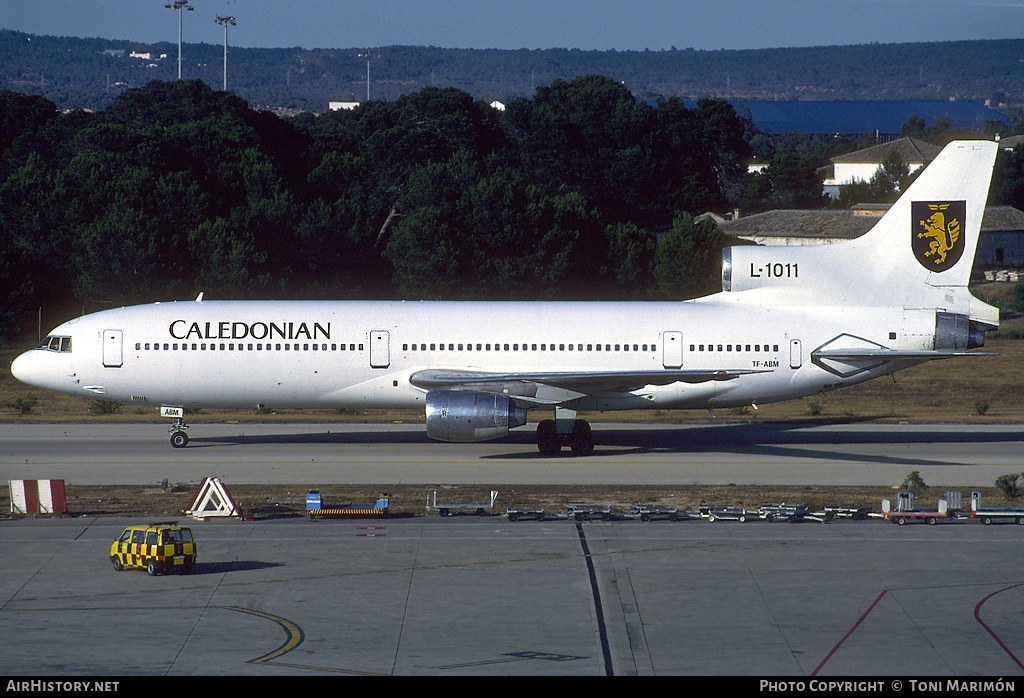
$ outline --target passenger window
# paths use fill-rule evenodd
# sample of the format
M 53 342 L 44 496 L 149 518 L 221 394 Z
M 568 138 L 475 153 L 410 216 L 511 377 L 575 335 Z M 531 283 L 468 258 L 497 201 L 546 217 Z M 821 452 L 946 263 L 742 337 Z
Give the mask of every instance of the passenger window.
M 132 544 L 140 544 L 144 543 L 145 539 L 145 531 L 137 530 L 132 532 Z
M 153 546 L 157 545 L 157 531 L 149 531 L 146 535 L 146 546 Z
M 119 541 L 123 543 L 128 542 L 131 538 L 132 532 L 128 530 L 125 530 L 120 537 Z

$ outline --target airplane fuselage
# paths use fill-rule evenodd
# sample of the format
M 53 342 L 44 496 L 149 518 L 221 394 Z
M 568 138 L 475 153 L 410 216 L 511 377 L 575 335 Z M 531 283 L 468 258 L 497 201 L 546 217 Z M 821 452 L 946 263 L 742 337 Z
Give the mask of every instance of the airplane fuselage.
M 895 349 L 929 349 L 930 337 L 907 325 L 902 309 L 890 307 L 767 308 L 726 301 L 727 294 L 718 294 L 694 302 L 372 302 L 222 301 L 178 302 L 121 308 L 74 319 L 53 330 L 50 336 L 71 337 L 71 352 L 30 352 L 19 359 L 18 373 L 34 376 L 30 361 L 45 362 L 51 388 L 95 398 L 144 405 L 175 405 L 190 408 L 423 408 L 426 391 L 410 379 L 426 369 L 454 368 L 490 372 L 666 371 L 672 369 L 740 369 L 753 371 L 732 380 L 645 386 L 625 392 L 612 390 L 562 401 L 579 410 L 686 408 L 747 405 L 800 397 L 873 378 L 893 369 L 864 370 L 845 378 L 812 362 L 812 350 L 850 330 L 868 341 Z

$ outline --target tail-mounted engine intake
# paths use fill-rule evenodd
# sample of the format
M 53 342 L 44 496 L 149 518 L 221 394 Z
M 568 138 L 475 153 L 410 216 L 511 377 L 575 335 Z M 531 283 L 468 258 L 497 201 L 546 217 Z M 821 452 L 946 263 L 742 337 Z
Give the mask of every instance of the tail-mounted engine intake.
M 974 322 L 966 315 L 942 312 L 937 312 L 936 316 L 934 349 L 957 350 L 966 350 L 983 346 L 985 331 L 982 326 Z
M 451 442 L 479 442 L 506 436 L 511 428 L 526 424 L 526 412 L 505 396 L 496 394 L 448 390 L 433 390 L 426 394 L 426 429 L 429 437 L 436 440 Z

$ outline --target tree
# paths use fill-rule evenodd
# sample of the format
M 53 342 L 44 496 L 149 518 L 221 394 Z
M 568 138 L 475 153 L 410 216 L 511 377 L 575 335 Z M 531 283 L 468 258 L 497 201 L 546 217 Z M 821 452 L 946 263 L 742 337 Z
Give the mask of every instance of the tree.
M 908 475 L 900 486 L 901 490 L 913 493 L 915 497 L 920 497 L 927 493 L 928 488 L 920 474 L 916 469 Z
M 681 215 L 674 220 L 672 228 L 659 240 L 654 263 L 654 274 L 661 297 L 672 299 L 683 299 L 702 295 L 713 288 L 720 270 L 721 251 L 724 245 L 724 236 L 710 220 L 695 222 L 690 215 Z
M 999 476 L 995 481 L 995 487 L 1001 491 L 1005 499 L 1010 500 L 1015 500 L 1021 496 L 1021 487 L 1024 480 L 1024 474 L 1012 473 Z
M 921 138 L 924 134 L 926 130 L 926 124 L 923 118 L 916 114 L 911 114 L 902 126 L 900 131 L 901 135 L 916 138 Z
M 49 122 L 57 118 L 59 113 L 55 104 L 49 100 L 37 95 L 29 95 L 0 89 L 0 152 L 5 150 L 21 135 L 37 131 Z
M 822 182 L 813 163 L 790 152 L 781 152 L 766 170 L 770 185 L 769 207 L 777 209 L 818 209 L 826 205 L 828 201 L 827 196 L 823 192 Z

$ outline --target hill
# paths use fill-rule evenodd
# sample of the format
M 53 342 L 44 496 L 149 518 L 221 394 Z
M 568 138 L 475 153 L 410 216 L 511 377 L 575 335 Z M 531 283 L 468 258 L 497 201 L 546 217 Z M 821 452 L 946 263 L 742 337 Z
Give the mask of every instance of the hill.
M 390 100 L 428 86 L 457 87 L 486 102 L 532 95 L 537 86 L 597 73 L 621 82 L 640 99 L 716 97 L 751 100 L 991 100 L 993 107 L 1019 108 L 1019 86 L 1024 76 L 1024 39 L 745 50 L 582 51 L 573 49 L 511 50 L 392 46 L 374 49 L 369 60 L 369 85 L 365 49 L 230 48 L 228 71 L 228 87 L 255 108 L 320 112 L 332 101 L 373 100 Z M 3 88 L 45 96 L 63 109 L 103 109 L 127 88 L 143 86 L 152 80 L 175 80 L 177 73 L 177 44 L 42 36 L 0 29 L 0 73 Z M 183 47 L 183 79 L 200 79 L 219 90 L 223 84 L 223 46 L 185 43 Z

